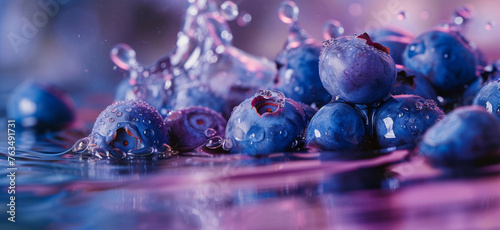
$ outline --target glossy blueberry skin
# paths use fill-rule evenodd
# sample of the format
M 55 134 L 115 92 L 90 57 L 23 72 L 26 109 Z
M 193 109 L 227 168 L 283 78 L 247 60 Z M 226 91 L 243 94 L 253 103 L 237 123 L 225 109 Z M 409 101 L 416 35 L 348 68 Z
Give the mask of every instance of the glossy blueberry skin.
M 476 105 L 484 107 L 488 112 L 492 114 L 496 117 L 499 122 L 500 120 L 500 79 L 497 79 L 497 80 L 490 82 L 483 87 L 482 88 L 476 95 L 473 101 L 473 105 Z
M 278 73 L 276 81 L 275 89 L 284 93 L 287 98 L 310 105 L 315 104 L 315 106 L 320 107 L 331 101 L 331 97 L 324 88 L 320 80 L 318 67 L 321 45 L 314 43 L 305 43 L 295 48 L 289 49 L 285 49 L 276 59 L 278 67 Z
M 170 143 L 166 127 L 163 123 L 163 119 L 155 108 L 142 101 L 130 100 L 116 102 L 107 107 L 97 118 L 92 131 L 90 144 L 94 148 L 102 148 L 108 150 L 116 148 L 126 153 L 136 150 L 145 149 L 152 147 L 158 150 L 161 150 Z
M 482 107 L 478 106 L 464 106 L 455 109 L 428 130 L 423 137 L 422 141 L 419 145 L 419 153 L 427 158 L 434 165 L 454 168 L 461 167 L 479 166 L 496 162 L 500 157 L 500 142 L 498 141 L 500 137 L 500 124 L 497 119 Z
M 359 104 L 368 104 L 378 102 L 388 97 L 396 79 L 396 70 L 394 62 L 389 54 L 368 44 L 370 42 L 365 39 L 352 36 L 345 36 L 326 41 L 321 53 L 319 65 L 320 78 L 326 90 L 334 97 L 338 97 L 352 103 Z
M 378 144 L 378 147 L 383 149 L 391 147 L 403 147 L 409 149 L 414 148 L 420 140 L 422 135 L 434 124 L 446 114 L 437 105 L 435 101 L 426 99 L 415 95 L 397 95 L 390 99 L 378 108 L 374 116 L 375 124 L 375 129 L 374 138 Z
M 230 139 L 233 144 L 232 153 L 245 153 L 251 155 L 266 155 L 277 152 L 291 151 L 295 148 L 299 146 L 304 137 L 303 137 L 307 123 L 305 112 L 299 104 L 293 100 L 285 97 L 281 92 L 273 90 L 261 90 L 252 97 L 244 101 L 234 109 L 228 121 L 226 129 L 226 137 Z
M 443 29 L 435 29 L 419 36 L 411 42 L 406 49 L 403 58 L 404 65 L 409 68 L 424 75 L 434 87 L 439 95 L 446 97 L 453 97 L 462 94 L 468 84 L 472 83 L 476 78 L 476 66 L 477 62 L 474 54 L 467 42 L 461 35 L 456 32 Z
M 306 134 L 306 143 L 308 147 L 318 148 L 322 150 L 331 151 L 342 151 L 365 150 L 368 142 L 367 132 L 363 118 L 360 113 L 354 106 L 340 102 L 331 102 L 320 109 L 311 120 L 308 126 Z
M 59 130 L 71 124 L 75 119 L 75 114 L 74 103 L 71 97 L 60 89 L 53 85 L 43 83 L 32 80 L 27 80 L 14 89 L 7 101 L 7 118 L 16 120 L 19 128 L 25 128 L 34 129 L 40 131 L 50 130 L 52 131 Z
M 412 70 L 401 65 L 396 65 L 397 71 L 397 77 L 396 82 L 391 92 L 392 95 L 401 95 L 406 94 L 417 95 L 422 97 L 426 99 L 431 99 L 438 103 L 437 94 L 432 86 L 429 82 L 424 76 L 419 73 Z
M 393 59 L 395 63 L 395 64 L 399 64 L 402 65 L 403 63 L 403 55 L 406 48 L 409 45 L 413 38 L 412 37 L 390 36 L 385 36 L 375 41 L 386 47 L 390 49 L 390 55 Z
M 171 143 L 173 148 L 183 152 L 190 151 L 203 144 L 212 136 L 218 136 L 225 137 L 225 130 L 227 122 L 225 118 L 223 118 L 221 114 L 209 108 L 205 107 L 193 106 L 195 107 L 188 107 L 183 109 L 170 112 L 165 119 L 165 123 L 168 128 Z

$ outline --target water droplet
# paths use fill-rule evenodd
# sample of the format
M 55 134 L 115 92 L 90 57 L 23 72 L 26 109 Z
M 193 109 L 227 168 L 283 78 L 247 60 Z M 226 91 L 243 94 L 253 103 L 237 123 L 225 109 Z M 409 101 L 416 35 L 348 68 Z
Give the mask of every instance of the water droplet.
M 118 111 L 116 114 L 117 117 L 120 117 L 122 114 L 123 113 Z
M 492 30 L 492 29 L 494 25 L 494 21 L 488 21 L 486 25 L 485 24 L 485 29 L 488 30 Z
M 113 118 L 109 118 L 109 122 L 114 122 L 116 120 Z
M 150 124 L 151 124 L 151 120 L 147 119 L 143 119 L 142 122 L 147 125 Z
M 349 75 L 349 73 L 347 69 L 346 69 L 343 71 L 345 75 Z
M 132 108 L 128 107 L 126 108 L 125 109 L 126 112 L 131 112 L 132 110 Z
M 117 112 L 117 108 L 114 108 L 110 111 L 113 113 Z
M 243 13 L 245 14 L 240 15 L 237 20 L 237 23 L 238 25 L 244 27 L 242 26 L 247 26 L 251 21 L 252 20 L 252 16 L 248 13 Z
M 87 150 L 88 147 L 90 142 L 90 138 L 89 137 L 85 137 L 85 138 L 80 139 L 73 145 L 72 150 L 72 151 L 76 153 L 80 153 L 86 150 Z
M 405 11 L 400 11 L 397 16 L 398 20 L 403 21 L 401 20 L 405 20 L 407 16 Z
M 423 104 L 420 102 L 416 102 L 415 107 L 417 111 L 423 109 Z
M 233 143 L 231 139 L 227 138 L 225 140 L 224 138 L 223 146 L 222 146 L 225 151 L 230 151 L 233 147 Z
M 340 22 L 336 20 L 329 20 L 323 25 L 322 32 L 323 37 L 325 40 L 342 36 L 344 33 L 344 29 Z
M 264 138 L 264 131 L 261 127 L 257 126 L 252 126 L 248 132 L 247 135 L 247 139 L 253 142 L 259 142 L 263 140 Z
M 407 127 L 407 126 L 403 124 L 402 126 L 401 124 L 401 128 L 406 129 Z
M 428 10 L 424 10 L 420 12 L 420 18 L 424 20 L 428 20 L 430 17 L 430 12 Z
M 402 117 L 404 115 L 401 111 L 399 114 L 398 112 L 398 117 Z
M 292 1 L 283 1 L 279 7 L 278 11 L 278 15 L 281 21 L 287 24 L 290 24 L 297 21 L 299 10 L 298 6 Z
M 288 132 L 287 131 L 283 129 L 284 130 L 279 131 L 279 134 L 283 137 L 287 137 L 288 136 Z
M 214 136 L 218 133 L 217 132 L 216 130 L 212 128 L 209 128 L 205 130 L 204 133 L 205 137 L 209 138 Z
M 298 146 L 299 142 L 298 140 L 294 140 L 291 145 L 291 147 L 292 149 Z
M 211 138 L 206 142 L 205 146 L 210 149 L 214 149 L 218 148 L 222 146 L 224 142 L 223 138 L 219 136 L 216 136 Z
M 406 111 L 409 111 L 409 108 L 407 106 L 403 106 L 402 109 Z
M 155 134 L 154 130 L 150 129 L 147 129 L 143 131 L 143 133 L 146 137 L 150 138 L 154 136 Z
M 472 6 L 468 5 L 461 5 L 463 6 L 458 6 L 455 10 L 453 15 L 452 22 L 455 25 L 459 26 L 467 24 L 473 17 L 473 13 Z
M 124 70 L 128 70 L 132 68 L 135 68 L 138 64 L 136 60 L 136 54 L 134 50 L 128 45 L 123 43 L 115 45 L 111 50 L 110 55 L 110 56 L 113 62 L 120 68 Z
M 238 15 L 239 14 L 238 9 L 238 7 L 234 2 L 230 1 L 225 1 L 225 2 L 221 4 L 221 11 L 222 15 L 226 18 L 227 21 L 231 21 L 235 19 Z
M 449 54 L 447 53 L 446 52 L 443 56 L 444 59 L 448 59 L 449 58 Z

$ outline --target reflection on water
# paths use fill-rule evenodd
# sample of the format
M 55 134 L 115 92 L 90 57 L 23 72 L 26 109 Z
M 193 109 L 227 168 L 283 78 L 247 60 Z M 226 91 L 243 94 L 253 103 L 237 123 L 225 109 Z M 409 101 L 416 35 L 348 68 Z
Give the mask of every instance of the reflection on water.
M 492 229 L 500 227 L 497 219 L 500 214 L 499 167 L 492 167 L 480 176 L 464 178 L 448 178 L 440 171 L 432 168 L 419 158 L 411 158 L 408 151 L 395 151 L 382 156 L 356 160 L 339 158 L 335 153 L 319 153 L 275 154 L 265 158 L 254 158 L 243 155 L 224 155 L 212 157 L 188 156 L 176 156 L 169 159 L 137 159 L 125 161 L 112 161 L 85 159 L 69 154 L 57 154 L 62 152 L 83 135 L 77 132 L 66 131 L 62 133 L 40 136 L 28 133 L 18 134 L 17 146 L 16 209 L 16 225 L 7 222 L 6 205 L 0 205 L 1 212 L 0 229 L 273 229 L 413 229 L 425 227 L 425 229 Z M 1 143 L 2 166 L 6 161 L 6 143 Z M 0 180 L 2 187 L 8 187 L 8 177 L 2 176 Z M 9 197 L 5 190 L 0 195 L 2 202 L 6 203 Z M 0 174 L 8 175 L 7 167 L 1 167 Z

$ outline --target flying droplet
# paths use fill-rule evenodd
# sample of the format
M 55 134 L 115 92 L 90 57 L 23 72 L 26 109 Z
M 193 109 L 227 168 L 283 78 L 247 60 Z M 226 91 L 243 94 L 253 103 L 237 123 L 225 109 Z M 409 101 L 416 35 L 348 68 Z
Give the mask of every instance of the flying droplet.
M 454 11 L 452 20 L 453 24 L 458 25 L 464 25 L 468 23 L 473 17 L 473 13 L 472 6 L 468 5 L 461 5 L 463 6 L 458 6 Z
M 401 20 L 405 20 L 407 16 L 405 11 L 400 11 L 398 14 L 397 18 L 399 19 L 397 20 L 403 21 Z
M 252 16 L 248 13 L 243 13 L 245 14 L 240 15 L 237 20 L 237 23 L 238 25 L 244 27 L 242 26 L 247 26 L 251 21 L 252 20 Z
M 136 55 L 135 51 L 127 44 L 122 43 L 116 45 L 112 48 L 110 53 L 110 57 L 115 64 L 116 65 L 120 68 L 124 70 L 128 70 L 137 66 Z
M 208 138 L 215 136 L 217 132 L 216 130 L 212 128 L 209 128 L 204 131 L 204 135 Z
M 486 25 L 485 24 L 485 29 L 489 31 L 490 29 L 491 31 L 494 25 L 494 22 L 492 21 L 488 21 Z
M 230 1 L 225 1 L 221 6 L 221 11 L 222 15 L 226 18 L 227 21 L 230 21 L 235 20 L 239 13 L 238 10 L 238 7 L 234 2 Z
M 336 20 L 330 20 L 324 23 L 322 30 L 322 34 L 324 39 L 327 40 L 332 38 L 336 38 L 342 36 L 344 33 L 344 29 L 340 22 Z
M 84 151 L 88 148 L 90 141 L 89 137 L 84 137 L 86 138 L 82 138 L 75 143 L 72 148 L 72 151 L 76 153 L 80 153 Z
M 219 136 L 216 136 L 211 138 L 206 142 L 205 146 L 210 149 L 214 149 L 218 148 L 222 146 L 224 142 L 223 138 Z
M 278 9 L 278 15 L 281 21 L 287 24 L 292 24 L 292 23 L 297 21 L 299 10 L 298 6 L 292 1 L 286 1 L 282 2 Z

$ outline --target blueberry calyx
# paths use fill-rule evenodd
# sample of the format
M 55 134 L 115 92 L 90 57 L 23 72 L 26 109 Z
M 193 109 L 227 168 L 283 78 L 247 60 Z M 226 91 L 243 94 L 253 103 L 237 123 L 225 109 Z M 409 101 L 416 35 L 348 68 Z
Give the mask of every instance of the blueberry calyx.
M 277 115 L 283 108 L 285 104 L 285 98 L 284 94 L 279 91 L 273 90 L 260 90 L 257 96 L 255 96 L 251 103 L 252 109 L 254 108 L 259 117 L 270 115 Z
M 374 43 L 371 39 L 369 35 L 366 32 L 362 34 L 356 37 L 368 41 L 365 43 L 371 46 L 388 54 L 389 54 L 390 51 L 389 48 L 386 47 L 379 43 Z

